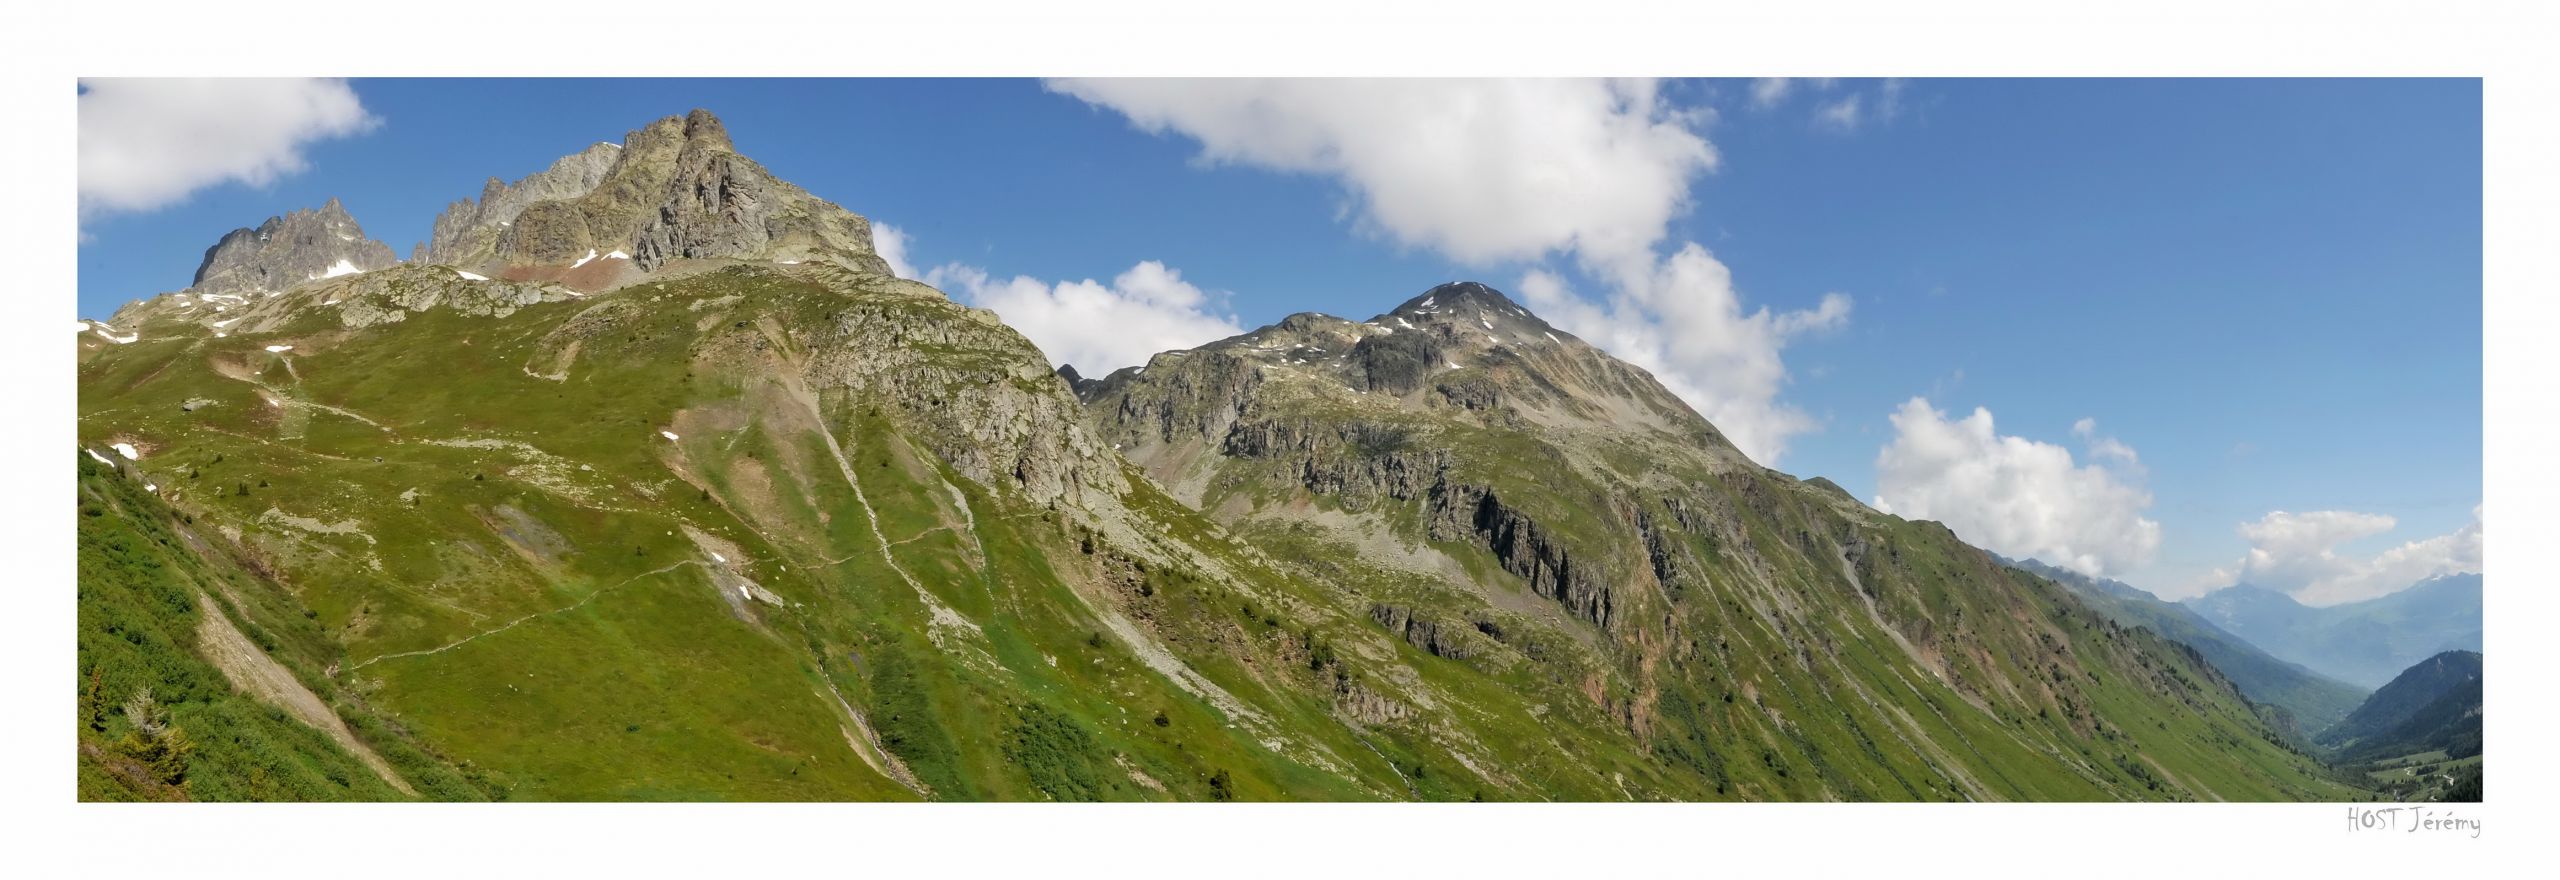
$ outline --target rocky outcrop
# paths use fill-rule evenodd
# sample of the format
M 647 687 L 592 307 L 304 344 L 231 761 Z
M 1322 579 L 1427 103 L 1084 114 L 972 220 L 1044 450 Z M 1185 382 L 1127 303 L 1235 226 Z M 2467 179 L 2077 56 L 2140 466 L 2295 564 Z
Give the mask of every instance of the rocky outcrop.
M 1392 333 L 1388 335 L 1365 337 L 1354 347 L 1352 356 L 1365 390 L 1370 392 L 1403 395 L 1422 388 L 1436 367 L 1442 363 L 1441 347 L 1430 335 L 1419 333 Z
M 882 275 L 856 275 L 829 268 L 826 284 L 858 295 L 825 326 L 799 342 L 813 353 L 803 369 L 805 383 L 825 400 L 840 395 L 869 397 L 902 409 L 897 421 L 928 441 L 932 451 L 965 476 L 984 485 L 1016 484 L 1035 502 L 1108 503 L 1127 490 L 1116 457 L 1081 424 L 1078 402 L 1056 380 L 1034 345 L 987 311 L 960 306 L 928 287 Z
M 1442 477 L 1449 460 L 1445 452 L 1418 441 L 1411 429 L 1393 425 L 1364 422 L 1326 422 L 1303 418 L 1243 420 L 1231 424 L 1219 451 L 1233 458 L 1286 461 L 1296 472 L 1300 483 L 1310 491 L 1339 498 L 1347 509 L 1363 510 L 1385 498 L 1401 500 L 1421 497 Z
M 1577 565 L 1572 553 L 1553 535 L 1518 510 L 1504 504 L 1492 490 L 1442 482 L 1431 491 L 1429 533 L 1434 540 L 1471 541 L 1487 548 L 1507 571 L 1524 579 L 1536 594 L 1556 601 L 1576 616 L 1606 629 L 1611 626 L 1617 602 L 1608 584 L 1597 578 L 1588 565 Z
M 547 169 L 510 184 L 492 176 L 486 183 L 480 198 L 457 200 L 436 216 L 429 241 L 420 252 L 421 261 L 460 265 L 475 265 L 488 259 L 502 231 L 512 226 L 529 207 L 546 202 L 563 202 L 584 196 L 596 188 L 621 155 L 623 148 L 618 144 L 601 143 L 557 160 Z
M 869 221 L 771 176 L 761 166 L 731 151 L 725 132 L 707 112 L 697 111 L 686 120 L 686 145 L 679 155 L 667 196 L 637 235 L 632 252 L 641 269 L 653 270 L 666 261 L 679 258 L 745 257 L 790 260 L 830 259 L 887 275 L 887 264 L 874 254 Z
M 328 291 L 344 327 L 355 329 L 406 320 L 409 315 L 442 308 L 472 317 L 505 317 L 526 306 L 569 299 L 571 294 L 555 287 L 490 280 L 467 280 L 443 268 L 416 266 L 350 280 L 340 289 Z
M 1056 369 L 1055 373 L 1081 401 L 1089 401 L 1092 397 L 1103 385 L 1103 380 L 1083 377 L 1072 365 L 1061 365 Z
M 508 185 L 491 179 L 478 200 L 458 200 L 439 217 L 425 255 L 437 262 L 478 269 L 508 266 L 568 266 L 612 252 L 627 255 L 640 270 L 653 272 L 678 259 L 742 259 L 781 262 L 831 261 L 868 272 L 888 274 L 888 266 L 876 253 L 868 220 L 779 179 L 737 152 L 723 125 L 711 112 L 696 110 L 683 117 L 666 117 L 627 135 L 622 145 L 600 144 L 557 161 L 549 169 Z
M 1406 642 L 1435 656 L 1453 660 L 1465 660 L 1473 653 L 1460 633 L 1471 627 L 1459 625 L 1445 625 L 1406 606 L 1378 603 L 1370 606 L 1369 615 L 1372 620 Z
M 1149 362 L 1155 376 L 1141 383 L 1139 370 L 1116 371 L 1090 399 L 1098 400 L 1115 389 L 1121 389 L 1109 418 L 1117 428 L 1165 442 L 1184 437 L 1213 438 L 1224 435 L 1246 409 L 1262 380 L 1254 363 L 1219 351 L 1167 352 Z
M 401 262 L 388 245 L 365 237 L 361 228 L 338 199 L 333 198 L 317 210 L 297 210 L 268 220 L 256 227 L 233 230 L 208 249 L 188 290 L 198 294 L 238 295 L 278 292 L 308 281 L 390 267 Z

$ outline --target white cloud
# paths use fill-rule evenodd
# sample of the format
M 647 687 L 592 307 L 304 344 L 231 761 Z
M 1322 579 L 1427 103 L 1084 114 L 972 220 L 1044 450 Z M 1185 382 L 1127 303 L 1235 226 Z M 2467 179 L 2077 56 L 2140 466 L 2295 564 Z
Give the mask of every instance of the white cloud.
M 1885 79 L 1880 82 L 1873 93 L 1852 92 L 1818 106 L 1814 113 L 1813 122 L 1816 128 L 1843 133 L 1854 132 L 1867 125 L 1890 122 L 1899 117 L 1902 109 L 1902 96 L 1906 86 L 1905 81 L 1898 79 Z
M 1158 261 L 1144 261 L 1119 275 L 1108 285 L 1092 280 L 1051 283 L 1025 276 L 997 280 L 979 268 L 953 263 L 927 271 L 920 280 L 994 312 L 1033 342 L 1056 365 L 1073 364 L 1082 375 L 1099 376 L 1117 368 L 1142 364 L 1156 352 L 1192 347 L 1243 332 L 1232 317 L 1208 312 L 1210 296 Z
M 1779 353 L 1791 339 L 1844 324 L 1851 306 L 1848 297 L 1831 293 L 1815 309 L 1778 313 L 1743 306 L 1725 266 L 1694 242 L 1661 251 L 1671 221 L 1688 211 L 1691 180 L 1717 167 L 1717 153 L 1700 133 L 1708 111 L 1674 106 L 1652 81 L 1628 80 L 1065 80 L 1050 88 L 1120 112 L 1145 132 L 1182 134 L 1202 144 L 1201 160 L 1328 177 L 1344 186 L 1357 224 L 1370 232 L 1477 266 L 1570 257 L 1603 290 L 1584 297 L 1543 264 L 1528 270 L 1522 293 L 1543 316 L 1653 373 L 1758 461 L 1775 464 L 1789 437 L 1817 427 L 1816 421 L 1776 400 L 1788 377 Z
M 915 280 L 920 276 L 907 261 L 908 236 L 898 227 L 885 223 L 874 221 L 872 227 L 875 251 L 889 266 L 894 276 L 904 279 Z
M 1966 418 L 1951 421 L 1924 398 L 1914 397 L 1890 416 L 1897 435 L 1878 455 L 1878 509 L 1908 518 L 1939 520 L 1968 541 L 2012 557 L 2032 557 L 2091 575 L 2114 575 L 2145 564 L 2156 554 L 2161 539 L 2160 524 L 2141 515 L 2153 502 L 2138 475 L 2092 463 L 2081 466 L 2064 446 L 1997 434 L 1991 412 L 1978 407 Z M 2084 433 L 2094 437 L 2095 421 L 2083 419 Z
M 1794 337 L 1843 327 L 1852 308 L 1848 296 L 1828 293 L 1814 309 L 1774 313 L 1765 307 L 1746 312 L 1726 267 L 1704 248 L 1692 242 L 1659 264 L 1649 261 L 1618 267 L 1614 292 L 1602 306 L 1575 294 L 1553 273 L 1533 269 L 1519 287 L 1530 307 L 1561 327 L 1650 372 L 1670 390 L 1687 401 L 1754 460 L 1773 464 L 1782 454 L 1789 438 L 1819 426 L 1811 417 L 1777 399 L 1788 378 L 1780 353 Z
M 1201 142 L 1203 160 L 1334 177 L 1347 188 L 1363 226 L 1403 244 L 1431 248 L 1468 264 L 1535 259 L 1564 250 L 1613 259 L 1643 252 L 1664 236 L 1668 222 L 1685 211 L 1690 178 L 1715 167 L 1718 154 L 1693 128 L 1704 116 L 1664 101 L 1651 81 L 1578 79 L 1472 80 L 1217 79 L 1052 80 L 1051 89 L 1118 111 L 1148 133 L 1176 132 Z
M 1857 130 L 1863 118 L 1863 95 L 1853 93 L 1822 105 L 1815 111 L 1814 120 L 1817 127 L 1845 132 Z
M 1793 89 L 1795 81 L 1790 78 L 1760 78 L 1753 81 L 1750 88 L 1750 103 L 1756 109 L 1767 109 L 1783 102 Z
M 2098 434 L 2094 418 L 2084 417 L 2073 424 L 2072 434 L 2084 441 L 2093 460 L 2113 460 L 2139 472 L 2141 465 L 2138 454 L 2133 448 L 2115 438 Z
M 2471 522 L 2451 533 L 2407 542 L 2366 558 L 2340 553 L 2341 545 L 2389 532 L 2397 526 L 2396 518 L 2385 515 L 2347 511 L 2275 512 L 2239 527 L 2239 533 L 2252 547 L 2234 569 L 2218 569 L 2205 585 L 2216 588 L 2234 583 L 2245 583 L 2287 593 L 2309 605 L 2329 605 L 2379 597 L 2439 575 L 2482 571 L 2483 546 L 2480 510 L 2475 507 Z
M 183 200 L 201 188 L 234 181 L 259 187 L 307 167 L 301 151 L 310 142 L 360 133 L 377 125 L 345 81 L 333 79 L 100 79 L 81 79 L 78 115 L 78 189 L 83 217 L 106 212 L 154 210 Z

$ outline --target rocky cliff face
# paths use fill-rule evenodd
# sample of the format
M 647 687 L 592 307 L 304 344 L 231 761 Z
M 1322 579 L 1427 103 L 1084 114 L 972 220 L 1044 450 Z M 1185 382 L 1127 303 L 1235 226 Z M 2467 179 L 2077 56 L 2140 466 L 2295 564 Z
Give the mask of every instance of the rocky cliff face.
M 495 275 L 511 267 L 575 268 L 597 260 L 627 259 L 644 274 L 681 259 L 737 259 L 783 262 L 826 260 L 885 274 L 887 265 L 875 255 L 868 220 L 772 176 L 760 165 L 737 153 L 721 121 L 705 110 L 666 118 L 628 134 L 620 145 L 601 144 L 555 162 L 548 170 L 508 185 L 492 179 L 480 199 L 458 201 L 439 218 L 426 254 L 432 260 Z
M 480 198 L 455 201 L 435 218 L 430 239 L 419 253 L 419 261 L 455 265 L 477 265 L 493 254 L 497 240 L 529 206 L 539 203 L 575 199 L 595 190 L 620 156 L 623 146 L 613 143 L 600 143 L 560 159 L 547 169 L 510 184 L 492 176 L 486 183 Z
M 359 224 L 334 197 L 317 210 L 299 210 L 269 219 L 255 228 L 239 228 L 223 236 L 206 254 L 188 289 L 199 294 L 236 295 L 278 292 L 304 282 L 384 268 L 400 262 L 388 245 L 365 237 Z

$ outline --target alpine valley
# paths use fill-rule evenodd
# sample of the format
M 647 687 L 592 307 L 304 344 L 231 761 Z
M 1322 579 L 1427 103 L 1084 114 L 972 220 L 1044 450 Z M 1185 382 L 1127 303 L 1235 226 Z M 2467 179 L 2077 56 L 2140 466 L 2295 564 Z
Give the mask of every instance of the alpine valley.
M 223 236 L 191 286 L 83 323 L 78 339 L 79 793 L 84 800 L 1427 800 L 2344 801 L 2378 797 L 2371 775 L 2332 769 L 2294 718 L 2347 716 L 2362 692 L 2253 650 L 2176 642 L 2174 629 L 1963 543 L 1943 525 L 1880 514 L 1832 484 L 1759 467 L 1655 379 L 1472 281 L 1380 295 L 1367 321 L 1308 314 L 1091 380 L 1060 369 L 997 316 L 890 273 L 865 218 L 810 195 L 736 152 L 717 118 L 669 117 L 451 205 L 405 262 L 334 203 Z M 2390 737 L 2439 750 L 2433 687 L 2396 713 L 2358 712 L 2350 750 Z M 2252 697 L 2213 664 L 2244 653 L 2273 696 Z

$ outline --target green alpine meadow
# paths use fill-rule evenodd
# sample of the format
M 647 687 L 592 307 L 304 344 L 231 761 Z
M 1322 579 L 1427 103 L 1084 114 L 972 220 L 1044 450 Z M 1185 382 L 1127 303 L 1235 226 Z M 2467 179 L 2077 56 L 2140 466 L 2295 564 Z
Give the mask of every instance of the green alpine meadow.
M 81 801 L 2359 801 L 2478 793 L 2479 653 L 2434 656 L 2382 691 L 2256 649 L 2180 606 L 1972 546 L 1942 523 L 1886 513 L 1826 479 L 1764 468 L 1662 382 L 1482 282 L 1368 292 L 1367 317 L 1307 313 L 1091 378 L 1060 368 L 1004 319 L 895 272 L 874 223 L 767 172 L 701 110 L 657 120 L 452 206 L 404 261 L 333 201 L 224 236 L 189 286 L 81 323 L 77 346 L 78 628 L 76 754 Z

